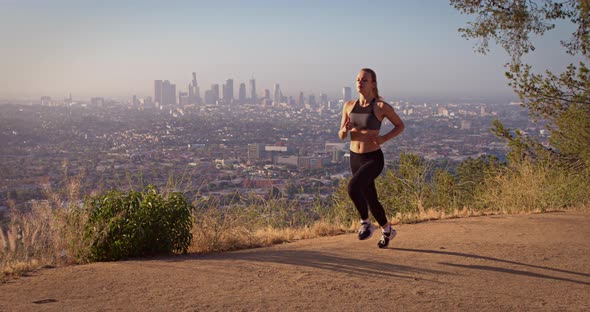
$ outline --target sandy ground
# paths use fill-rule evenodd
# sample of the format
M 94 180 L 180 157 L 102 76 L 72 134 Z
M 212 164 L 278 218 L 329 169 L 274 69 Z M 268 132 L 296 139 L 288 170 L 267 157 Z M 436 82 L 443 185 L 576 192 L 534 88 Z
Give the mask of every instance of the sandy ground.
M 492 216 L 449 220 L 397 226 L 398 234 L 392 247 L 382 250 L 377 248 L 378 234 L 367 241 L 358 241 L 354 234 L 306 240 L 264 248 L 209 255 L 193 255 L 93 264 L 41 270 L 0 285 L 0 311 L 363 311 L 540 311 L 590 311 L 590 214 L 569 212 L 526 215 Z

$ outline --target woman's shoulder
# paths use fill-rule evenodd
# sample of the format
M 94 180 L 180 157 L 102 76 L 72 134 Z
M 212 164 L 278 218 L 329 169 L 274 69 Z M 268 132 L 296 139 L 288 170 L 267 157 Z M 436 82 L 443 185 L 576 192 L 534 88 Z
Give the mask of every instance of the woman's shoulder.
M 345 103 L 343 107 L 346 108 L 350 108 L 354 107 L 354 106 L 356 102 L 356 100 L 352 100 L 345 102 Z
M 387 109 L 392 108 L 392 106 L 386 102 L 380 99 L 376 103 L 377 105 L 376 106 L 381 109 Z

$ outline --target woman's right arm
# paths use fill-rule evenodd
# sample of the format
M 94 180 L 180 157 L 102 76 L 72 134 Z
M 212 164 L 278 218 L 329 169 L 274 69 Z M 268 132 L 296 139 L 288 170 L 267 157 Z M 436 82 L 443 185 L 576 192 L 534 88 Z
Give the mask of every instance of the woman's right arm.
M 338 132 L 338 135 L 341 140 L 343 140 L 347 137 L 348 131 L 350 127 L 350 120 L 347 112 L 348 106 L 348 102 L 346 102 L 343 106 L 341 122 L 341 124 L 340 128 Z

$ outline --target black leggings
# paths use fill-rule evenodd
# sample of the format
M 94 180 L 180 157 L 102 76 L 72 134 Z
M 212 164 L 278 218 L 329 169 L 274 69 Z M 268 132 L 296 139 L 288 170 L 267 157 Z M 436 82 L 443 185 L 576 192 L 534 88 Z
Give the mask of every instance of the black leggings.
M 378 199 L 375 184 L 375 180 L 380 174 L 384 167 L 384 155 L 380 149 L 375 151 L 361 154 L 350 151 L 350 165 L 353 176 L 348 185 L 348 193 L 363 221 L 369 218 L 369 209 L 381 227 L 388 223 L 388 221 L 383 207 Z

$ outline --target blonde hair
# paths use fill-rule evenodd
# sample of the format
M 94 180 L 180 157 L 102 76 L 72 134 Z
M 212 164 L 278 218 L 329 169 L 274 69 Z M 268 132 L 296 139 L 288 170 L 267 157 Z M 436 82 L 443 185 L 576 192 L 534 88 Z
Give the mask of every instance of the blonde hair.
M 378 91 L 377 84 L 377 79 L 375 71 L 369 68 L 364 68 L 360 71 L 366 72 L 370 74 L 372 79 L 375 83 L 375 86 L 373 91 L 375 96 L 377 100 L 381 99 L 381 98 Z

